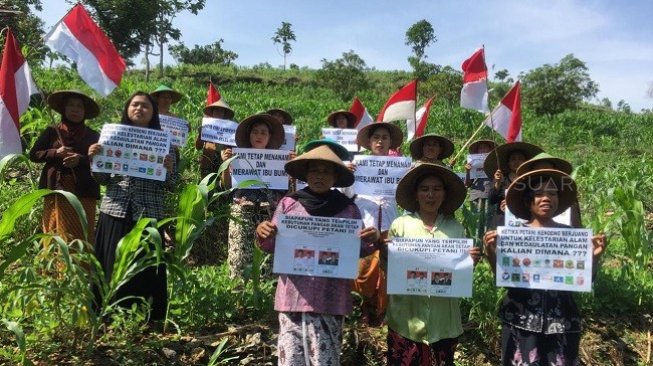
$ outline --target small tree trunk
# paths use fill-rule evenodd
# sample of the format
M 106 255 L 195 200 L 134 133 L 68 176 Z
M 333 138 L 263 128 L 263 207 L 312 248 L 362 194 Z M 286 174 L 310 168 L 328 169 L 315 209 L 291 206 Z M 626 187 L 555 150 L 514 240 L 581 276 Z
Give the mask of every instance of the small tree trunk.
M 284 67 L 283 69 L 285 72 L 286 68 L 286 59 L 287 55 L 288 54 L 284 53 Z
M 145 81 L 148 82 L 149 82 L 150 74 L 150 67 L 149 58 L 150 48 L 149 44 L 146 44 L 145 47 L 145 61 L 146 65 L 145 72 Z
M 161 42 L 159 44 L 159 78 L 163 78 L 164 77 L 163 58 L 163 52 L 164 44 L 165 43 Z

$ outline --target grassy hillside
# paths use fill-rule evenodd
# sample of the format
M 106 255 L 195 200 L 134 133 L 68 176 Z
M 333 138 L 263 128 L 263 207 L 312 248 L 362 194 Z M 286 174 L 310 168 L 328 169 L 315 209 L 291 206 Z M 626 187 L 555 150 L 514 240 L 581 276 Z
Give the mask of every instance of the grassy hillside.
M 88 280 L 83 269 L 53 276 L 61 262 L 54 261 L 56 249 L 45 249 L 36 241 L 27 242 L 25 253 L 8 268 L 4 267 L 16 246 L 38 231 L 41 207 L 39 200 L 26 207 L 27 214 L 16 221 L 11 238 L 0 244 L 0 317 L 7 327 L 0 327 L 0 363 L 21 362 L 23 356 L 43 364 L 139 364 L 152 363 L 207 364 L 215 349 L 218 361 L 230 356 L 253 359 L 251 365 L 277 361 L 270 355 L 276 321 L 272 306 L 274 281 L 254 274 L 244 279 L 229 280 L 224 265 L 187 266 L 170 275 L 170 321 L 166 335 L 144 328 L 141 311 L 122 313 L 109 329 L 97 324 L 80 293 Z M 574 164 L 585 226 L 607 234 L 611 242 L 592 293 L 577 296 L 586 316 L 581 356 L 587 364 L 645 364 L 651 350 L 651 316 L 653 312 L 653 151 L 653 114 L 625 114 L 589 107 L 549 117 L 534 116 L 525 105 L 523 110 L 524 140 L 542 146 L 548 153 L 568 159 Z M 183 183 L 170 199 L 171 217 L 183 188 L 199 182 L 198 153 L 192 145 L 200 124 L 208 80 L 213 80 L 240 120 L 255 113 L 280 106 L 294 115 L 301 144 L 318 137 L 330 111 L 349 108 L 350 101 L 341 101 L 333 91 L 319 86 L 312 70 L 297 70 L 178 67 L 166 69 L 167 78 L 163 81 L 186 95 L 179 104 L 174 105 L 172 110 L 194 126 L 188 145 L 181 150 Z M 496 364 L 498 357 L 499 326 L 495 310 L 502 291 L 495 288 L 487 263 L 480 263 L 475 273 L 474 298 L 463 300 L 465 334 L 460 342 L 459 365 Z M 431 110 L 427 131 L 450 137 L 459 149 L 483 120 L 482 115 L 439 99 Z M 355 315 L 348 319 L 345 352 L 346 364 L 382 364 L 383 331 L 359 327 Z M 90 124 L 98 131 L 102 123 L 117 122 L 127 97 L 136 90 L 154 91 L 160 80 L 145 83 L 142 71 L 131 71 L 108 99 L 98 99 L 103 113 Z M 0 209 L 6 222 L 6 209 L 22 195 L 33 191 L 41 166 L 18 162 L 9 172 L 9 177 L 0 183 Z M 371 113 L 375 116 L 391 92 L 411 79 L 406 72 L 369 72 L 372 87 L 357 94 Z M 90 92 L 73 72 L 63 69 L 35 71 L 35 81 L 45 93 L 60 89 L 78 89 Z M 51 115 L 35 98 L 33 107 L 21 119 L 22 131 L 31 146 L 37 134 L 53 121 Z M 501 142 L 501 138 L 486 128 L 477 136 Z M 224 252 L 226 243 L 211 243 L 213 250 Z M 225 351 L 218 347 L 221 339 L 228 340 L 231 347 Z M 420 104 L 429 97 L 420 95 Z M 172 357 L 164 348 L 175 351 Z M 462 170 L 461 158 L 456 168 Z

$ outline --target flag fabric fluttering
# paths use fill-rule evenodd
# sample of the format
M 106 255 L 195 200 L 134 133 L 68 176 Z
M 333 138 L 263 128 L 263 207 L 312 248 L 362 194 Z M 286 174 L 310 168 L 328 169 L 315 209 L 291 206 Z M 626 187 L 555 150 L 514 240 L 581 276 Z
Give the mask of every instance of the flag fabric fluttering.
M 521 110 L 521 98 L 520 94 L 521 90 L 520 82 L 518 80 L 504 97 L 499 104 L 486 119 L 484 123 L 505 138 L 507 142 L 514 142 L 522 140 L 521 127 L 522 127 Z
M 67 56 L 72 62 L 76 63 L 78 72 L 81 78 L 102 96 L 107 96 L 119 85 L 126 66 L 124 61 L 109 38 L 89 15 L 81 3 L 77 3 L 57 24 L 45 38 L 45 42 L 50 48 Z
M 486 113 L 489 111 L 488 106 L 488 96 L 487 81 L 488 73 L 484 53 L 484 48 L 480 48 L 468 59 L 464 61 L 462 65 L 463 75 L 463 87 L 461 91 L 460 103 L 461 107 L 465 108 L 478 110 L 479 112 Z
M 349 111 L 355 115 L 356 119 L 355 128 L 359 130 L 366 126 L 374 121 L 373 117 L 371 116 L 366 108 L 359 99 L 358 97 L 355 97 L 353 101 Z
M 409 83 L 393 94 L 390 97 L 385 104 L 377 118 L 377 122 L 389 122 L 397 120 L 415 119 L 415 112 L 417 93 L 417 80 L 414 80 Z
M 417 111 L 415 116 L 416 120 L 411 118 L 406 120 L 407 126 L 407 140 L 412 140 L 410 139 L 421 137 L 425 132 L 431 105 L 435 97 L 432 97 Z
M 26 111 L 28 107 L 31 95 L 39 92 L 32 78 L 30 69 L 20 50 L 18 43 L 12 33 L 10 29 L 7 29 L 5 46 L 0 67 L 0 159 L 10 154 L 18 154 L 22 153 L 22 146 L 20 136 L 20 124 L 19 119 L 20 115 Z
M 213 83 L 210 80 L 209 84 L 207 94 L 206 104 L 207 106 L 221 99 L 221 96 L 219 92 Z

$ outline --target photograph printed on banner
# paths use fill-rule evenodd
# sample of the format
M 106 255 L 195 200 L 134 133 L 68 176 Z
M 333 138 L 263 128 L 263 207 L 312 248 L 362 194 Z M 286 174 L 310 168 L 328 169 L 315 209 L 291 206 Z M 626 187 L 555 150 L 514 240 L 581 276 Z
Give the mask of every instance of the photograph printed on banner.
M 321 274 L 337 274 L 337 270 L 339 262 L 340 255 L 338 250 L 333 248 L 320 248 L 318 252 L 318 264 L 319 268 L 318 272 Z
M 305 246 L 299 246 L 295 248 L 293 262 L 295 272 L 296 271 L 305 272 L 312 272 L 314 268 L 315 251 L 311 247 Z
M 427 294 L 427 284 L 428 272 L 426 269 L 418 267 L 412 267 L 406 269 L 406 289 L 408 293 L 421 294 Z

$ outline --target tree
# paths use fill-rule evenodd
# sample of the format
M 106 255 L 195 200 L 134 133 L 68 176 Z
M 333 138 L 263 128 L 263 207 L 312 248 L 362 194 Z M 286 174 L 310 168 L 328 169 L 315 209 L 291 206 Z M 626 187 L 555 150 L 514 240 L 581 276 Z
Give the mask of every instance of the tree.
M 507 77 L 508 79 L 509 73 L 507 69 L 503 69 L 498 71 L 495 73 L 495 79 L 499 80 L 500 81 L 505 81 Z
M 276 30 L 275 34 L 272 38 L 274 44 L 281 44 L 282 46 L 284 61 L 284 71 L 286 68 L 286 61 L 287 55 L 291 54 L 292 48 L 290 41 L 296 41 L 295 35 L 292 29 L 292 23 L 283 21 L 281 27 Z
M 529 106 L 539 115 L 552 115 L 567 110 L 576 108 L 583 100 L 595 97 L 599 90 L 598 84 L 590 79 L 587 67 L 584 62 L 569 54 L 560 60 L 558 64 L 551 65 L 547 64 L 532 70 L 520 77 L 522 81 L 524 104 Z
M 345 101 L 351 100 L 356 93 L 368 87 L 369 83 L 367 79 L 366 72 L 368 68 L 364 60 L 352 50 L 348 52 L 344 52 L 341 58 L 331 61 L 322 58 L 322 68 L 317 71 L 316 78 L 319 83 L 326 87 L 331 89 Z
M 421 80 L 426 80 L 429 76 L 439 72 L 439 66 L 425 62 L 422 60 L 428 57 L 425 54 L 425 49 L 431 44 L 437 41 L 433 27 L 427 20 L 421 20 L 410 27 L 406 33 L 405 44 L 412 47 L 413 55 L 408 57 L 409 64 L 413 67 L 414 73 L 417 78 Z
M 223 38 L 211 44 L 203 46 L 195 45 L 193 49 L 187 48 L 181 41 L 178 45 L 170 46 L 169 48 L 170 54 L 174 57 L 177 62 L 196 65 L 203 64 L 214 64 L 229 65 L 239 56 L 234 52 L 222 49 Z
M 41 61 L 44 59 L 47 49 L 44 44 L 43 39 L 44 32 L 42 20 L 32 13 L 30 6 L 39 11 L 42 10 L 41 0 L 2 0 L 0 3 L 0 28 L 10 27 L 14 35 L 24 51 L 27 50 L 24 55 L 28 61 Z M 0 37 L 0 53 L 3 52 L 5 42 L 4 33 Z
M 439 72 L 429 77 L 425 82 L 421 84 L 420 95 L 435 95 L 438 100 L 445 100 L 452 104 L 459 105 L 460 95 L 460 91 L 462 87 L 462 73 L 449 66 L 445 66 L 439 70 Z
M 173 26 L 173 21 L 176 15 L 181 12 L 187 10 L 196 15 L 199 11 L 203 9 L 205 5 L 205 0 L 168 0 L 164 1 L 157 1 L 156 31 L 152 35 L 151 39 L 158 48 L 158 53 L 153 52 L 151 42 L 146 43 L 145 48 L 146 74 L 146 80 L 149 80 L 149 55 L 159 56 L 159 78 L 163 77 L 163 49 L 165 44 L 172 40 L 178 41 L 181 35 L 181 31 Z
M 617 104 L 617 111 L 623 112 L 628 114 L 632 113 L 631 107 L 629 105 L 625 100 L 621 99 Z
M 612 103 L 609 98 L 605 97 L 601 100 L 601 106 L 607 109 L 613 110 L 612 109 Z
M 123 58 L 128 62 L 133 57 L 140 53 L 142 47 L 151 43 L 151 39 L 157 31 L 157 20 L 159 4 L 167 2 L 163 0 L 151 1 L 153 0 L 83 0 L 82 3 L 86 5 L 89 12 L 112 41 Z

